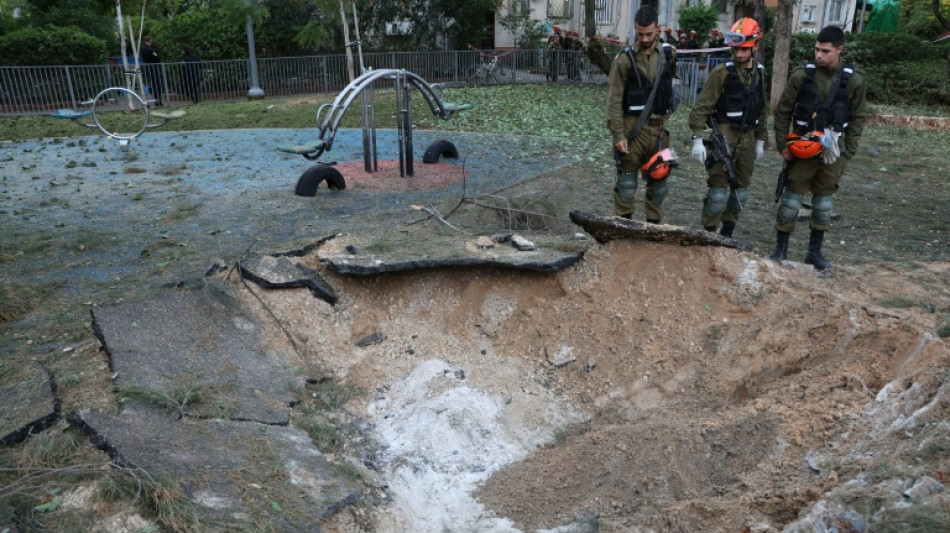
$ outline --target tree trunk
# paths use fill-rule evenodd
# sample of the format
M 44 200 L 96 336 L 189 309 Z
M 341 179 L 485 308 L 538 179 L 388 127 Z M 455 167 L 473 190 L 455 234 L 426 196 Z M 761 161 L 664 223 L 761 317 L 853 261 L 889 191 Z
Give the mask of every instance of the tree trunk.
M 774 113 L 775 108 L 786 86 L 789 73 L 789 63 L 791 36 L 791 26 L 793 15 L 794 0 L 779 0 L 776 11 L 775 30 L 775 47 L 773 59 L 771 91 L 770 98 L 770 113 Z
M 758 23 L 760 28 L 764 31 L 765 23 L 765 9 L 764 0 L 756 0 L 753 19 Z M 757 49 L 755 58 L 757 62 L 765 64 L 764 54 L 765 56 L 764 46 L 759 46 Z
M 941 24 L 948 30 L 950 30 L 950 24 L 945 17 L 941 13 L 941 0 L 933 0 L 932 5 L 933 11 L 936 17 Z
M 606 51 L 600 41 L 596 39 L 596 25 L 595 12 L 596 2 L 589 0 L 584 3 L 584 33 L 586 38 L 586 42 L 583 48 L 585 53 L 592 63 L 605 73 L 609 75 L 611 63 L 611 58 L 607 55 Z
M 349 35 L 349 31 L 344 2 L 344 0 L 339 0 L 339 5 L 343 32 L 349 79 L 351 83 L 355 78 L 355 70 L 350 38 Z

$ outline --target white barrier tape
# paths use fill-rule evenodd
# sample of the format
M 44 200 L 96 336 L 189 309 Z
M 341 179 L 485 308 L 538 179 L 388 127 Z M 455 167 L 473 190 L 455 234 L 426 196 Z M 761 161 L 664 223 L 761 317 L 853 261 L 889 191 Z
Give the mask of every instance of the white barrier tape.
M 714 48 L 690 49 L 682 49 L 676 48 L 677 54 L 687 54 L 702 53 L 723 51 L 727 51 L 732 48 L 728 47 Z

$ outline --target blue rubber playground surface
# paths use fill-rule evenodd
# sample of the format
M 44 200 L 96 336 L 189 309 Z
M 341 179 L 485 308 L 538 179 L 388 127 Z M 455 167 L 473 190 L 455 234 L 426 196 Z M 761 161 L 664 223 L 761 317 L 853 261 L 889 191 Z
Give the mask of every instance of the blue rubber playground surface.
M 439 209 L 463 197 L 461 180 L 443 187 L 382 191 L 358 187 L 331 192 L 322 183 L 315 197 L 296 196 L 293 191 L 300 174 L 315 164 L 301 156 L 277 151 L 278 144 L 298 144 L 312 140 L 317 130 L 280 130 L 204 131 L 182 133 L 148 132 L 132 143 L 130 151 L 121 153 L 118 142 L 101 135 L 0 144 L 0 159 L 3 163 L 0 193 L 1 252 L 14 259 L 5 263 L 10 277 L 65 284 L 64 290 L 85 292 L 99 286 L 114 297 L 128 283 L 145 281 L 155 286 L 202 272 L 216 258 L 230 263 L 251 251 L 262 253 L 304 246 L 330 234 L 366 232 L 405 225 L 423 217 L 413 204 Z M 563 143 L 540 138 L 420 131 L 414 131 L 415 168 L 422 168 L 422 155 L 430 143 L 443 139 L 455 143 L 460 159 L 441 161 L 466 169 L 465 197 L 473 197 L 502 189 L 577 160 Z M 363 162 L 361 130 L 339 130 L 332 149 L 324 154 L 321 161 Z M 398 159 L 395 130 L 378 130 L 377 143 L 379 160 Z

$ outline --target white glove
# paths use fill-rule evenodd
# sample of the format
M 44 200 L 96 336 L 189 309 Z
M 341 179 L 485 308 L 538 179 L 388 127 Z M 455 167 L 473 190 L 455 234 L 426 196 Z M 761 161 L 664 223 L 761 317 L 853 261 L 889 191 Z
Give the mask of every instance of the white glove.
M 756 160 L 761 159 L 765 154 L 765 140 L 756 140 L 755 157 Z
M 693 139 L 693 144 L 691 152 L 691 156 L 696 160 L 702 164 L 705 164 L 706 158 L 706 149 L 701 136 L 697 136 L 697 137 Z
M 839 138 L 841 134 L 830 129 L 826 128 L 823 133 L 821 144 L 822 144 L 822 149 L 821 154 L 822 160 L 825 165 L 831 165 L 837 160 L 840 155 Z

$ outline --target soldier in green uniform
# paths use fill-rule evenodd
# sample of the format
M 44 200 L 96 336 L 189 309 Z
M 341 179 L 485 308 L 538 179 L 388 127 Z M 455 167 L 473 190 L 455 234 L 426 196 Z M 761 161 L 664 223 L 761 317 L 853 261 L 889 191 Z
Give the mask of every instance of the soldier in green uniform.
M 804 194 L 810 192 L 812 196 L 812 212 L 809 220 L 810 236 L 805 261 L 820 271 L 831 269 L 831 263 L 823 256 L 822 245 L 825 232 L 829 230 L 835 194 L 848 162 L 855 155 L 867 119 L 866 100 L 866 81 L 863 71 L 843 61 L 844 32 L 836 26 L 827 26 L 818 33 L 814 49 L 815 61 L 793 71 L 775 110 L 774 131 L 777 147 L 790 166 L 781 202 L 776 214 L 777 243 L 770 259 L 780 261 L 787 259 L 789 238 L 794 229 Z M 799 136 L 812 135 L 811 141 Z M 808 144 L 817 145 L 813 151 Z
M 636 13 L 634 21 L 636 36 L 633 46 L 628 46 L 613 59 L 608 80 L 608 93 L 606 110 L 607 126 L 611 133 L 617 165 L 617 178 L 614 193 L 615 214 L 627 218 L 632 218 L 636 190 L 638 186 L 638 169 L 658 152 L 658 143 L 665 123 L 678 104 L 678 77 L 676 71 L 676 49 L 671 45 L 660 43 L 657 11 L 649 6 L 642 6 Z M 646 184 L 645 205 L 647 222 L 658 223 L 662 220 L 662 204 L 668 191 L 668 179 L 648 179 Z M 661 148 L 668 148 L 669 136 L 665 134 Z M 635 132 L 639 120 L 640 132 Z
M 715 164 L 707 168 L 709 189 L 704 200 L 701 218 L 702 225 L 708 231 L 716 231 L 721 221 L 721 234 L 728 237 L 732 236 L 747 197 L 755 159 L 763 157 L 767 131 L 767 109 L 765 99 L 765 67 L 754 61 L 754 52 L 763 36 L 756 21 L 750 18 L 742 18 L 736 22 L 731 31 L 726 33 L 726 41 L 732 49 L 733 59 L 713 69 L 689 116 L 689 126 L 693 133 L 693 147 L 691 155 L 705 165 L 707 152 L 702 133 L 710 116 L 715 117 L 719 131 L 727 141 L 738 187 L 731 190 L 727 172 L 723 164 Z

